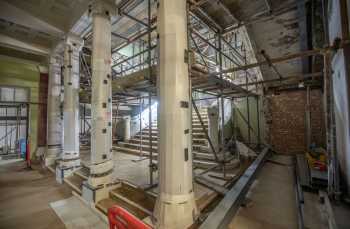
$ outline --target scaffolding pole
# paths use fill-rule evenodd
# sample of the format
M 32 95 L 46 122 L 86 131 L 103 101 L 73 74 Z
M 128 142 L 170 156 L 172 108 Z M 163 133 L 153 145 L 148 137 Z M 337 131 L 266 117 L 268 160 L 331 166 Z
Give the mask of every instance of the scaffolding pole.
M 152 138 L 152 93 L 150 89 L 148 96 L 149 116 L 149 147 L 150 151 L 149 156 L 149 172 L 150 178 L 149 176 L 150 182 L 150 186 L 153 186 L 153 157 Z M 148 0 L 148 29 L 147 27 L 148 33 L 148 59 L 147 57 L 148 64 L 149 80 L 152 86 L 152 79 L 151 74 L 152 76 L 152 71 L 151 64 L 152 66 L 151 57 L 151 32 L 152 34 L 151 25 L 151 0 Z

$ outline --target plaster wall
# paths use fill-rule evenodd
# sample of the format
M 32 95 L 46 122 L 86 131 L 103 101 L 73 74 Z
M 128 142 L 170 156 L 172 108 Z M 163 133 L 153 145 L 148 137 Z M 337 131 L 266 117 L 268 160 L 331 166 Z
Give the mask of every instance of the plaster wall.
M 349 112 L 348 108 L 349 106 L 349 94 L 346 81 L 349 73 L 346 69 L 346 65 L 349 60 L 346 60 L 342 49 L 340 49 L 334 56 L 332 60 L 333 80 L 334 106 L 335 119 L 336 125 L 337 153 L 340 164 L 341 172 L 345 178 L 346 185 L 348 190 L 350 190 L 350 153 Z M 330 1 L 328 6 L 329 24 L 329 36 L 330 42 L 333 42 L 336 37 L 342 38 L 342 36 L 339 0 L 335 1 Z
M 30 118 L 29 129 L 30 144 L 31 150 L 31 154 L 32 158 L 37 148 L 37 142 L 38 120 L 38 115 L 39 105 L 37 104 L 39 99 L 39 83 L 40 73 L 36 65 L 32 63 L 25 63 L 21 61 L 14 59 L 8 59 L 2 57 L 0 60 L 0 85 L 4 86 L 28 88 L 30 92 L 30 107 L 29 114 Z

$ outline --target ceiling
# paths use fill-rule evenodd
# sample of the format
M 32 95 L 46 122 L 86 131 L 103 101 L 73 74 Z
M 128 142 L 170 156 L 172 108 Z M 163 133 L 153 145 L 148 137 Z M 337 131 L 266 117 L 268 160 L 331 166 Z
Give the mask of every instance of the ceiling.
M 0 53 L 5 50 L 11 54 L 8 49 L 13 48 L 18 51 L 14 54 L 19 56 L 18 52 L 31 53 L 25 57 L 38 60 L 37 56 L 48 56 L 53 47 L 61 40 L 65 33 L 72 31 L 86 38 L 91 34 L 91 20 L 87 13 L 89 1 L 83 0 L 0 0 L 0 45 L 7 48 L 0 49 Z M 204 11 L 205 21 L 224 30 L 228 28 L 242 25 L 246 26 L 257 60 L 266 60 L 260 53 L 262 49 L 271 57 L 278 57 L 283 55 L 300 51 L 298 15 L 296 0 L 218 0 L 216 1 L 202 1 L 197 11 Z M 127 37 L 132 34 L 143 29 L 140 24 L 121 15 L 117 15 L 112 18 L 112 29 L 120 35 Z M 300 61 L 293 61 L 275 66 L 281 76 L 300 74 L 302 70 Z M 139 19 L 147 22 L 147 1 L 135 0 L 135 7 L 131 8 L 130 14 Z M 265 79 L 278 78 L 278 73 L 270 67 L 263 66 L 261 70 Z M 117 36 L 112 36 L 113 47 L 117 47 L 126 40 Z M 157 15 L 154 10 L 152 18 Z
M 236 28 L 242 25 L 246 27 L 250 40 L 255 51 L 255 55 L 258 61 L 266 61 L 265 57 L 261 53 L 262 49 L 270 57 L 280 57 L 288 54 L 300 52 L 300 38 L 297 0 L 218 0 L 220 1 L 207 1 L 202 7 L 223 29 L 231 27 Z M 302 74 L 302 65 L 300 60 L 296 60 L 284 63 L 275 65 L 277 72 L 272 68 L 268 66 L 262 66 L 261 69 L 264 79 L 270 79 L 279 78 L 279 74 L 284 77 L 298 75 Z M 225 11 L 228 16 L 224 17 L 222 16 Z
M 89 1 L 83 0 L 0 0 L 0 46 L 17 50 L 14 52 L 5 52 L 4 54 L 0 48 L 0 54 L 20 56 L 22 52 L 24 58 L 28 58 L 31 60 L 43 60 L 47 61 L 47 57 L 51 51 L 63 37 L 75 24 L 82 16 L 87 9 Z M 25 54 L 30 53 L 30 55 Z

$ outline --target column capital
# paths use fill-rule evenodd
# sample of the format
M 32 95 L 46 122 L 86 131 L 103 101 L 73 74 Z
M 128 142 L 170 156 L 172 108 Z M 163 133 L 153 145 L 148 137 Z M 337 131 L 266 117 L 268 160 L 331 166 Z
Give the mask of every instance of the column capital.
M 84 40 L 78 36 L 72 33 L 68 33 L 65 37 L 65 43 L 68 45 L 73 46 L 80 51 L 84 44 Z
M 49 64 L 63 64 L 63 58 L 64 48 L 64 44 L 63 40 L 62 40 L 58 42 L 57 45 L 52 48 L 50 54 L 48 61 L 49 61 Z
M 55 64 L 62 65 L 63 63 L 63 56 L 59 54 L 55 53 L 54 53 L 50 55 L 49 58 L 49 63 L 50 65 Z
M 89 11 L 92 15 L 95 14 L 105 15 L 108 17 L 112 16 L 110 15 L 115 15 L 117 11 L 115 2 L 112 0 L 92 0 L 90 5 L 89 6 Z

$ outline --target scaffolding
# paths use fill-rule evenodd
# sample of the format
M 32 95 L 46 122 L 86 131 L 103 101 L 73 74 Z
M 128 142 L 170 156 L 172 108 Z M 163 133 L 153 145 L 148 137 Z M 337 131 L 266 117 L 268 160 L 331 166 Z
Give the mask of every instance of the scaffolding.
M 322 53 L 322 49 L 310 50 L 277 58 L 271 58 L 264 50 L 260 51 L 265 61 L 258 62 L 252 49 L 245 27 L 241 25 L 226 28 L 222 28 L 205 12 L 199 7 L 200 3 L 190 1 L 188 8 L 188 48 L 185 60 L 189 65 L 190 80 L 192 85 L 192 103 L 195 110 L 204 101 L 212 104 L 216 102 L 220 109 L 221 120 L 220 125 L 220 150 L 216 153 L 207 134 L 206 138 L 217 162 L 223 165 L 223 172 L 225 177 L 225 164 L 227 160 L 225 153 L 222 160 L 217 156 L 238 138 L 236 118 L 243 121 L 247 129 L 247 139 L 245 143 L 252 147 L 260 147 L 262 143 L 260 112 L 262 101 L 260 97 L 266 84 L 280 84 L 293 80 L 299 81 L 314 80 L 323 75 L 322 73 L 313 73 L 300 76 L 282 76 L 274 65 L 302 57 L 318 55 Z M 119 14 L 112 24 L 113 28 L 119 28 L 122 21 L 128 24 L 128 30 L 113 31 L 112 36 L 116 41 L 112 50 L 113 94 L 112 101 L 115 106 L 125 105 L 138 106 L 141 111 L 149 107 L 148 128 L 149 147 L 150 145 L 149 162 L 150 186 L 154 185 L 153 173 L 156 167 L 153 161 L 152 124 L 152 104 L 156 99 L 157 93 L 156 86 L 158 54 L 157 18 L 156 14 L 157 5 L 155 1 L 150 0 L 126 1 L 121 2 L 117 7 Z M 225 140 L 224 130 L 227 107 L 225 101 L 229 102 L 231 106 L 230 110 L 232 123 L 232 137 Z M 278 75 L 277 79 L 263 80 L 260 69 L 262 65 L 267 65 Z M 90 70 L 86 69 L 84 86 L 89 87 Z M 255 102 L 256 120 L 252 120 L 251 113 L 253 98 Z M 237 104 L 245 100 L 246 115 L 241 111 Z M 87 62 L 84 56 L 82 65 L 87 68 Z M 143 140 L 141 136 L 140 147 L 141 153 Z M 142 120 L 140 120 L 140 132 L 142 133 Z M 91 33 L 86 36 L 87 41 L 91 38 Z M 195 112 L 200 120 L 200 112 Z M 257 123 L 255 129 L 253 123 Z

